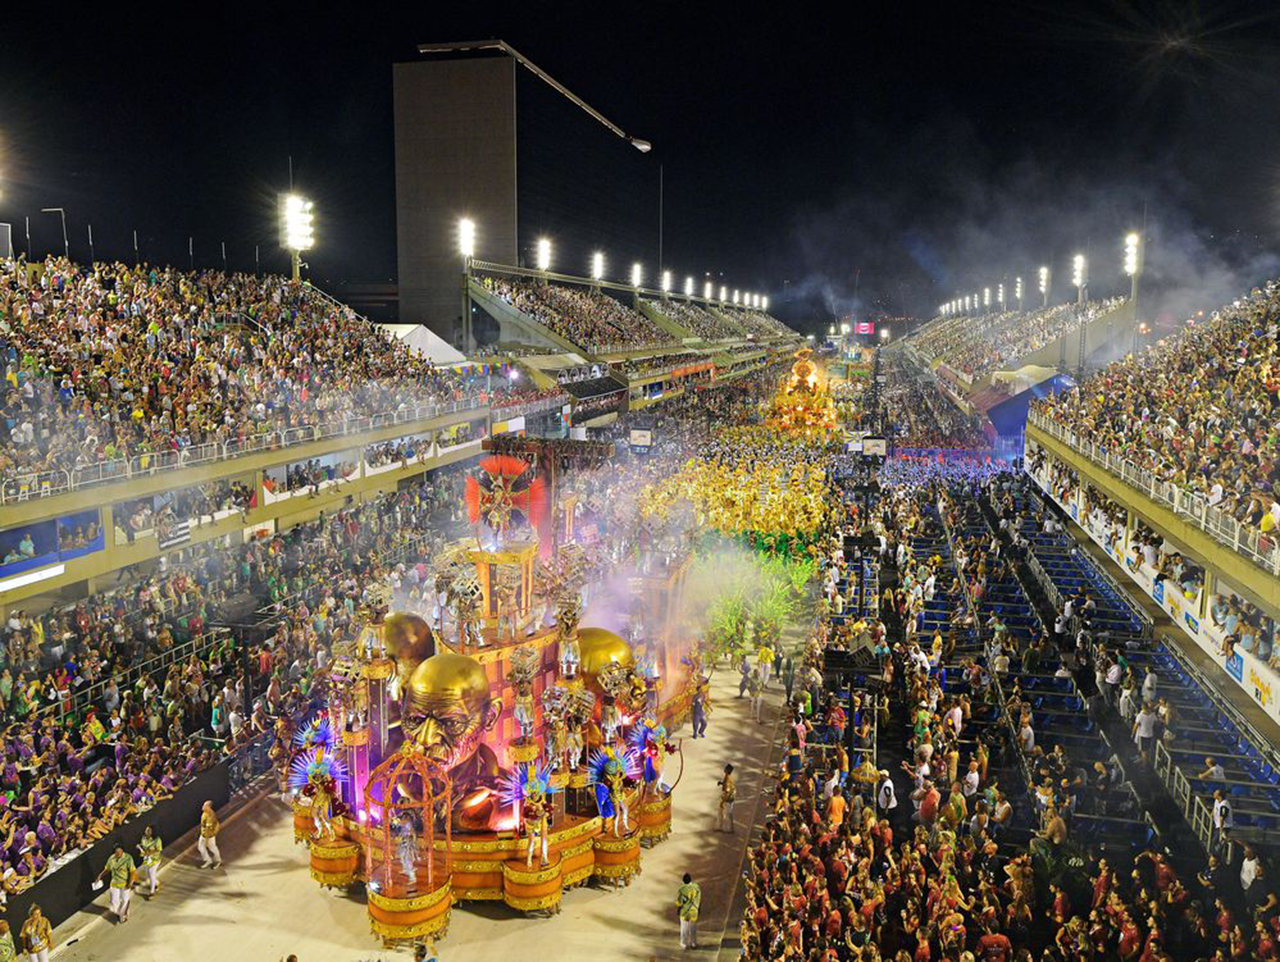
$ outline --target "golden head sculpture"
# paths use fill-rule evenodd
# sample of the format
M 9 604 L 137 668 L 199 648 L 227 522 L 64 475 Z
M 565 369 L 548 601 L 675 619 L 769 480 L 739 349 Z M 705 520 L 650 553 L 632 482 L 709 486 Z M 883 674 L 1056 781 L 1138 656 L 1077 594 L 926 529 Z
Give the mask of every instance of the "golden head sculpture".
M 410 678 L 418 665 L 435 654 L 437 649 L 434 633 L 426 621 L 416 614 L 398 612 L 387 615 L 382 624 L 383 646 L 387 654 L 397 662 L 396 681 L 392 692 L 397 698 L 407 689 Z
M 590 681 L 609 665 L 618 664 L 625 668 L 632 668 L 635 663 L 634 653 L 630 645 L 618 635 L 606 629 L 591 627 L 578 629 L 578 640 L 582 671 Z
M 502 700 L 492 696 L 489 680 L 482 665 L 474 658 L 449 652 L 432 655 L 417 666 L 409 680 L 403 724 L 406 739 L 418 745 L 427 756 L 449 770 L 454 781 L 455 798 L 464 797 L 473 789 L 496 786 L 501 774 L 495 753 L 483 743 L 483 738 L 494 726 L 502 710 Z

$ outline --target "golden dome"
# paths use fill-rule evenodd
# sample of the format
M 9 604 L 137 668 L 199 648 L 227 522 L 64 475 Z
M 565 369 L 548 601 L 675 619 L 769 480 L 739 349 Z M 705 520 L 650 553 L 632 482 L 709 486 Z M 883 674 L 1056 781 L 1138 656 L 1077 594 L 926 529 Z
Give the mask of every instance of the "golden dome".
M 634 654 L 629 644 L 617 634 L 602 628 L 587 627 L 578 630 L 578 640 L 581 662 L 581 669 L 584 674 L 594 677 L 609 664 L 618 663 L 631 668 L 635 662 Z

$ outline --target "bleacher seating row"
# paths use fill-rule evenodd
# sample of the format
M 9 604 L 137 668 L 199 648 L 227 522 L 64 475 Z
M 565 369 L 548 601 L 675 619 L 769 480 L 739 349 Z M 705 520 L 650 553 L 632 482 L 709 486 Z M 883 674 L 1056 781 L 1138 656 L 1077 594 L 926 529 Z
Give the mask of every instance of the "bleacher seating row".
M 1235 841 L 1266 842 L 1268 834 L 1280 830 L 1280 777 L 1275 754 L 1253 731 L 1245 732 L 1209 682 L 1172 647 L 1162 640 L 1145 640 L 1150 632 L 1137 606 L 1119 591 L 1067 534 L 1040 532 L 1031 517 L 1048 509 L 1038 493 L 1027 490 L 1028 503 L 1018 503 L 1024 519 L 1022 530 L 1042 574 L 1061 595 L 1074 594 L 1082 587 L 1098 606 L 1091 618 L 1092 630 L 1110 632 L 1109 640 L 1123 646 L 1125 658 L 1141 678 L 1151 669 L 1158 675 L 1157 697 L 1166 699 L 1175 709 L 1171 737 L 1157 746 L 1155 762 L 1157 772 L 1208 850 L 1218 850 L 1225 839 L 1213 828 L 1213 792 L 1221 788 L 1230 803 L 1234 826 L 1230 834 Z M 1223 767 L 1224 779 L 1203 778 L 1209 757 Z
M 1037 748 L 1049 753 L 1059 744 L 1076 765 L 1087 769 L 1096 761 L 1107 763 L 1115 753 L 1102 730 L 1086 711 L 1085 701 L 1069 673 L 1059 677 L 1060 657 L 1055 651 L 1037 665 L 1034 672 L 1025 671 L 1017 652 L 1044 630 L 1038 614 L 1012 571 L 1000 578 L 990 577 L 985 591 L 972 608 L 978 636 L 970 640 L 964 653 L 957 645 L 956 658 L 971 657 L 991 671 L 983 641 L 985 624 L 996 614 L 1007 628 L 1012 646 L 1009 671 L 1002 677 L 993 677 L 1006 723 L 1015 726 L 1006 707 L 1017 697 L 1030 707 Z M 1087 844 L 1129 850 L 1130 846 L 1148 844 L 1155 830 L 1149 819 L 1136 817 L 1141 809 L 1127 780 L 1111 790 L 1105 800 L 1083 791 L 1078 794 L 1079 809 L 1070 822 L 1073 836 Z M 975 499 L 965 500 L 961 534 L 987 544 L 994 534 Z M 1029 784 L 1036 776 L 1034 759 L 1020 758 L 1021 766 Z

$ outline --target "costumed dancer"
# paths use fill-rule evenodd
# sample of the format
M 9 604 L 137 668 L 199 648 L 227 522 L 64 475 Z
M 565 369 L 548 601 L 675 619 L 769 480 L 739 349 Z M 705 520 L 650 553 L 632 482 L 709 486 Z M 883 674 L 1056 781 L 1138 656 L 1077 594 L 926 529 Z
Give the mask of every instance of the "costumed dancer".
M 631 732 L 631 747 L 641 760 L 643 780 L 643 797 L 647 798 L 657 793 L 669 791 L 662 777 L 662 757 L 664 753 L 669 754 L 674 753 L 675 747 L 668 741 L 666 729 L 653 716 L 646 716 Z
M 624 749 L 620 752 L 611 745 L 594 753 L 589 764 L 590 780 L 594 787 L 598 810 L 603 819 L 613 819 L 613 832 L 616 838 L 629 831 L 629 808 L 625 796 L 626 782 L 638 775 L 638 761 L 632 751 Z
M 551 795 L 557 790 L 550 784 L 550 773 L 548 769 L 537 769 L 531 764 L 521 766 L 509 776 L 505 793 L 506 800 L 514 806 L 518 806 L 521 820 L 528 838 L 526 865 L 532 867 L 534 852 L 541 846 L 541 865 L 546 866 L 549 861 L 548 843 L 552 814 Z
M 163 844 L 159 836 L 155 834 L 153 827 L 149 824 L 144 830 L 143 836 L 138 843 L 138 849 L 142 859 L 142 865 L 146 872 L 150 887 L 149 895 L 154 896 L 160 885 L 158 878 L 158 869 L 161 863 L 161 856 Z
M 565 722 L 566 731 L 565 738 L 565 750 L 567 766 L 570 771 L 577 771 L 585 748 L 583 732 L 584 717 L 577 711 L 571 711 L 566 715 Z

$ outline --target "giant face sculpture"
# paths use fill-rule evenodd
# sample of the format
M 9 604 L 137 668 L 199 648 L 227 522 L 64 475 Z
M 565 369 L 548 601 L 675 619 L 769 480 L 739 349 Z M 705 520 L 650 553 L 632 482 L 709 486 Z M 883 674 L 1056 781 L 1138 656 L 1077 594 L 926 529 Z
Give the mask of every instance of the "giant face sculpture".
M 479 662 L 467 656 L 446 652 L 429 657 L 415 668 L 408 683 L 404 724 L 406 738 L 420 745 L 426 754 L 454 773 L 455 783 L 471 774 L 482 775 L 489 766 L 486 761 L 493 758 L 492 775 L 497 775 L 496 757 L 482 742 L 485 733 L 493 727 L 501 710 L 501 699 L 492 699 L 488 678 Z

